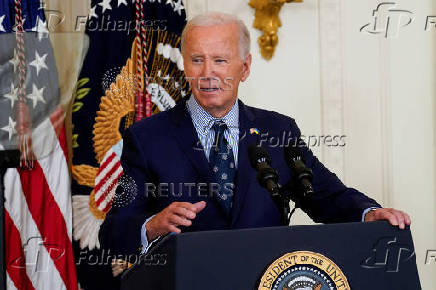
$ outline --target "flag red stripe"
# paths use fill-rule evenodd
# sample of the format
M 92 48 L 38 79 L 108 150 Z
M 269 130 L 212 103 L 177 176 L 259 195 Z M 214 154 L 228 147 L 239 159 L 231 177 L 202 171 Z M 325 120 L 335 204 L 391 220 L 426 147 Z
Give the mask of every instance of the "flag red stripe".
M 45 240 L 44 244 L 52 259 L 67 289 L 77 289 L 77 283 L 72 244 L 69 238 L 65 221 L 57 203 L 54 199 L 48 185 L 42 169 L 38 162 L 34 162 L 34 170 L 24 170 L 18 169 L 24 195 L 30 212 L 41 235 Z M 51 249 L 51 245 L 55 245 L 64 251 L 62 256 L 58 252 Z
M 116 162 L 113 166 L 105 175 L 95 186 L 94 191 L 97 194 L 100 190 L 101 188 L 108 180 L 112 176 L 114 172 L 118 170 L 118 169 L 121 165 L 120 162 Z M 110 158 L 112 157 L 113 160 L 113 156 L 110 157 Z M 100 196 L 99 199 L 101 198 Z
M 100 196 L 96 202 L 97 206 L 105 199 L 110 192 L 113 187 L 117 184 L 118 180 L 123 173 L 122 169 L 121 172 L 116 176 L 108 187 L 106 191 Z M 116 167 L 117 170 L 121 165 L 118 163 Z
M 20 234 L 9 214 L 7 210 L 4 210 L 5 216 L 5 235 L 7 238 L 5 242 L 6 250 L 6 257 L 5 257 L 7 272 L 15 286 L 18 290 L 25 289 L 34 289 L 33 285 L 30 279 L 27 274 L 26 270 L 26 266 L 25 255 L 22 247 L 22 243 L 21 239 Z
M 115 178 L 107 189 L 105 193 L 96 201 L 97 206 L 99 206 L 102 201 L 103 203 L 103 201 L 107 196 L 113 188 L 113 187 L 117 185 L 118 181 L 118 180 L 123 173 L 123 171 L 121 171 L 116 178 Z M 104 208 L 107 208 L 107 204 L 106 207 Z
M 113 199 L 111 199 L 107 204 L 106 206 L 103 210 L 103 212 L 107 213 L 111 208 L 113 203 Z
M 106 165 L 107 167 L 108 165 L 113 159 L 116 155 L 115 152 L 111 152 L 113 153 L 105 160 L 104 161 L 100 166 L 100 171 L 99 169 L 100 173 L 105 167 L 106 169 Z
M 50 120 L 58 138 L 58 140 L 63 151 L 66 159 L 68 155 L 68 151 L 66 139 L 66 131 L 64 123 L 64 114 L 63 110 L 61 106 L 57 106 L 59 107 L 50 115 Z
M 115 157 L 116 155 L 113 151 L 112 154 L 106 159 L 103 162 L 100 166 L 97 175 L 96 180 L 98 179 L 99 181 L 96 185 L 95 183 L 94 192 L 97 194 L 102 185 L 105 183 L 105 179 L 109 176 L 107 172 L 104 177 L 100 178 L 100 177 L 102 173 L 105 169 Z M 117 166 L 117 163 L 115 163 L 114 166 Z

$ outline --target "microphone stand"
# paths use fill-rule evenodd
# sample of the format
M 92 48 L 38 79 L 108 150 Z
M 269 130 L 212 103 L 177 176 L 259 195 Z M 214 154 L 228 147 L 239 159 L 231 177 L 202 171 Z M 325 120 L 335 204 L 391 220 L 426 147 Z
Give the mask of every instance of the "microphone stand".
M 266 168 L 261 168 L 258 172 L 257 178 L 260 184 L 265 188 L 266 188 L 277 207 L 281 213 L 283 223 L 289 226 L 291 217 L 297 208 L 301 208 L 301 200 L 314 192 L 310 183 L 304 182 L 296 175 L 290 182 L 283 186 L 278 183 L 278 175 L 276 171 L 270 167 Z M 310 176 L 312 175 L 311 169 L 310 171 L 304 171 L 303 177 Z M 289 204 L 292 199 L 295 203 L 295 205 L 291 212 Z
M 0 252 L 1 256 L 0 261 L 0 285 L 2 289 L 6 289 L 6 270 L 7 272 L 6 263 L 6 249 L 5 245 L 6 241 L 5 234 L 5 206 L 4 208 L 5 198 L 4 191 L 5 189 L 3 181 L 7 168 L 15 168 L 19 167 L 20 155 L 20 150 L 1 150 L 0 153 Z
M 270 195 L 276 205 L 281 212 L 282 220 L 283 224 L 289 225 L 290 219 L 290 205 L 289 207 L 290 198 L 288 194 L 285 194 L 288 189 L 286 186 L 284 187 L 277 183 L 277 189 L 273 191 L 270 191 Z
M 300 182 L 297 178 L 296 180 L 292 180 L 287 184 L 283 186 L 279 185 L 279 190 L 277 194 L 280 198 L 280 202 L 282 211 L 282 216 L 284 221 L 288 225 L 290 225 L 290 220 L 296 209 L 301 208 L 301 201 L 310 194 L 313 193 L 311 188 L 309 189 Z M 289 204 L 291 200 L 294 202 L 294 207 L 291 212 Z M 280 204 L 276 202 L 277 205 Z

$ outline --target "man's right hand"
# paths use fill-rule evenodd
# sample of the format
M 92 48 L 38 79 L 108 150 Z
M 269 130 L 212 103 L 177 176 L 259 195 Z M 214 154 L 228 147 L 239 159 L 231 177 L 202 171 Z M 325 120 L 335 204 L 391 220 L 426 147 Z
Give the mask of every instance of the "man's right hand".
M 204 209 L 206 205 L 206 201 L 201 201 L 193 204 L 188 202 L 174 202 L 157 214 L 150 220 L 146 224 L 146 232 L 147 238 L 149 242 L 154 240 L 159 236 L 167 234 L 171 232 L 180 233 L 181 231 L 178 226 L 192 226 L 192 221 L 200 211 Z

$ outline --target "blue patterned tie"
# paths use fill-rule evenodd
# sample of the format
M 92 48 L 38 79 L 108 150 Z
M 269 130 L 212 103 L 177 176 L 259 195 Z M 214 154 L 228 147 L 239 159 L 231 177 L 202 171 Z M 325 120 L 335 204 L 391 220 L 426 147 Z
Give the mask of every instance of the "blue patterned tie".
M 215 139 L 209 155 L 209 163 L 214 177 L 217 184 L 216 189 L 218 189 L 219 184 L 219 194 L 217 190 L 214 193 L 215 197 L 223 208 L 227 215 L 229 215 L 232 206 L 233 192 L 233 185 L 235 173 L 236 172 L 234 158 L 232 150 L 226 139 L 224 137 L 224 132 L 227 128 L 227 125 L 222 121 L 216 121 L 212 128 L 215 132 Z

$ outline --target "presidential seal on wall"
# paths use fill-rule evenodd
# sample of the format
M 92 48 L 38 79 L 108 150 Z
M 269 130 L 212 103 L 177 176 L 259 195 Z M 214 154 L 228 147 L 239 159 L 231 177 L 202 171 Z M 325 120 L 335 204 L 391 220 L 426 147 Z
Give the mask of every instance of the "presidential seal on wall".
M 332 261 L 321 254 L 308 251 L 297 251 L 295 252 L 287 253 L 276 260 L 268 267 L 261 278 L 258 289 L 261 290 L 330 290 L 336 289 L 341 290 L 349 290 L 350 288 L 346 277 L 339 267 Z

